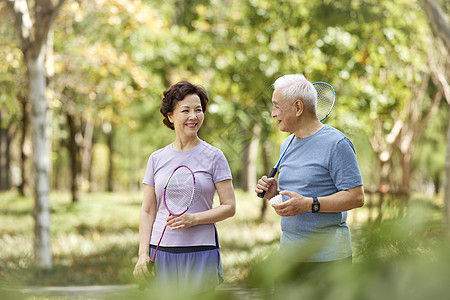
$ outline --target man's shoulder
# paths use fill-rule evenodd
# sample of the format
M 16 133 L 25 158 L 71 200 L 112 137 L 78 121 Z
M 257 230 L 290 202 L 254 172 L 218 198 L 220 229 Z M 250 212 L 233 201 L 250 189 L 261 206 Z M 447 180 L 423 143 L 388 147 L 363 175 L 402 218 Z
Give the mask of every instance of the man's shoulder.
M 328 142 L 333 148 L 334 149 L 352 149 L 353 152 L 356 152 L 353 144 L 351 140 L 343 133 L 337 129 L 333 127 L 329 126 L 327 126 L 326 131 L 325 133 L 327 137 L 326 138 Z
M 337 142 L 342 141 L 340 140 L 348 139 L 346 135 L 339 130 L 331 126 L 327 125 L 325 125 L 322 132 L 323 137 L 334 141 Z

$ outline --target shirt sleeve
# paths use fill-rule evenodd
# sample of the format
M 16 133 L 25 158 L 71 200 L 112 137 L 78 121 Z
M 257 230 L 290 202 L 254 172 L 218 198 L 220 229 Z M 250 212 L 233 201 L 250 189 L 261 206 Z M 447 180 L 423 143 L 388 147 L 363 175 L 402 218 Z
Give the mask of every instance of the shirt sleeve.
M 225 180 L 232 179 L 232 176 L 231 171 L 226 158 L 221 150 L 217 150 L 213 163 L 213 182 L 216 183 Z
M 153 155 L 151 155 L 148 160 L 146 169 L 143 181 L 143 183 L 151 186 L 155 186 L 154 177 L 154 168 L 153 159 Z
M 330 165 L 330 174 L 332 177 L 336 187 L 339 191 L 343 190 L 347 190 L 354 187 L 363 185 L 362 179 L 356 156 L 354 148 L 352 142 L 348 138 L 344 138 L 337 143 L 336 147 L 331 156 Z

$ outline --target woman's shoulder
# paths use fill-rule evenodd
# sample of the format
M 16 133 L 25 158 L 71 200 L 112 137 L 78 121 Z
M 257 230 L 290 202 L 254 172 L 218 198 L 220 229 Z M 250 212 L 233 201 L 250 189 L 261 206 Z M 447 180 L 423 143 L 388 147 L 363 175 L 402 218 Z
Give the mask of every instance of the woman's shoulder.
M 171 145 L 170 144 L 166 146 L 157 150 L 156 150 L 150 154 L 150 158 L 157 158 L 162 156 L 166 156 L 167 154 L 170 150 Z
M 222 151 L 218 148 L 202 140 L 200 145 L 199 150 L 201 153 L 202 154 L 208 156 L 215 157 L 218 155 L 224 155 Z

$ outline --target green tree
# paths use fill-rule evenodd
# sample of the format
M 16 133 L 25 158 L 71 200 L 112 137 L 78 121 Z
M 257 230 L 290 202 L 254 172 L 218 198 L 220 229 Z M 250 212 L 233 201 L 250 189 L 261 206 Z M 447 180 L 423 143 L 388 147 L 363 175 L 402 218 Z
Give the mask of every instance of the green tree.
M 440 4 L 434 0 L 423 0 L 424 6 L 430 23 L 435 35 L 439 37 L 444 43 L 446 51 L 446 68 L 442 68 L 442 65 L 436 65 L 438 68 L 433 73 L 437 81 L 440 85 L 443 91 L 448 104 L 450 105 L 450 86 L 448 82 L 449 75 L 448 59 L 450 55 L 450 27 L 448 21 L 448 16 L 445 15 L 441 8 Z M 450 174 L 450 124 L 448 125 L 447 140 L 447 152 L 445 164 L 445 176 L 446 180 L 444 198 L 444 223 L 447 233 L 450 233 L 450 186 L 449 182 Z
M 51 0 L 36 1 L 32 7 L 34 7 L 34 16 L 32 17 L 26 0 L 5 0 L 15 19 L 15 29 L 21 40 L 21 49 L 26 65 L 28 81 L 28 99 L 32 107 L 32 120 L 33 154 L 35 181 L 35 208 L 34 212 L 35 224 L 35 259 L 40 267 L 48 269 L 52 267 L 50 242 L 49 182 L 49 153 L 47 113 L 48 105 L 45 93 L 46 83 L 44 65 L 48 35 L 52 25 L 64 0 L 59 0 L 55 6 Z

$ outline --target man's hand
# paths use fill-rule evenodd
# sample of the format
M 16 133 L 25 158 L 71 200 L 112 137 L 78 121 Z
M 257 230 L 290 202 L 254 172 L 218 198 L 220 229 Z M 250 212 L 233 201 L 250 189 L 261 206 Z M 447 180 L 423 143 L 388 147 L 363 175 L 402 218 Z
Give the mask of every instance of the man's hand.
M 264 191 L 266 192 L 264 196 L 264 199 L 269 200 L 273 197 L 278 194 L 278 186 L 277 181 L 273 178 L 268 178 L 267 176 L 263 176 L 258 182 L 255 191 L 258 194 L 263 192 Z
M 310 212 L 311 210 L 312 202 L 311 198 L 304 197 L 294 192 L 288 191 L 283 191 L 279 194 L 287 196 L 291 199 L 280 204 L 273 204 L 272 206 L 275 210 L 278 215 L 283 216 L 294 216 L 300 214 L 304 212 Z

